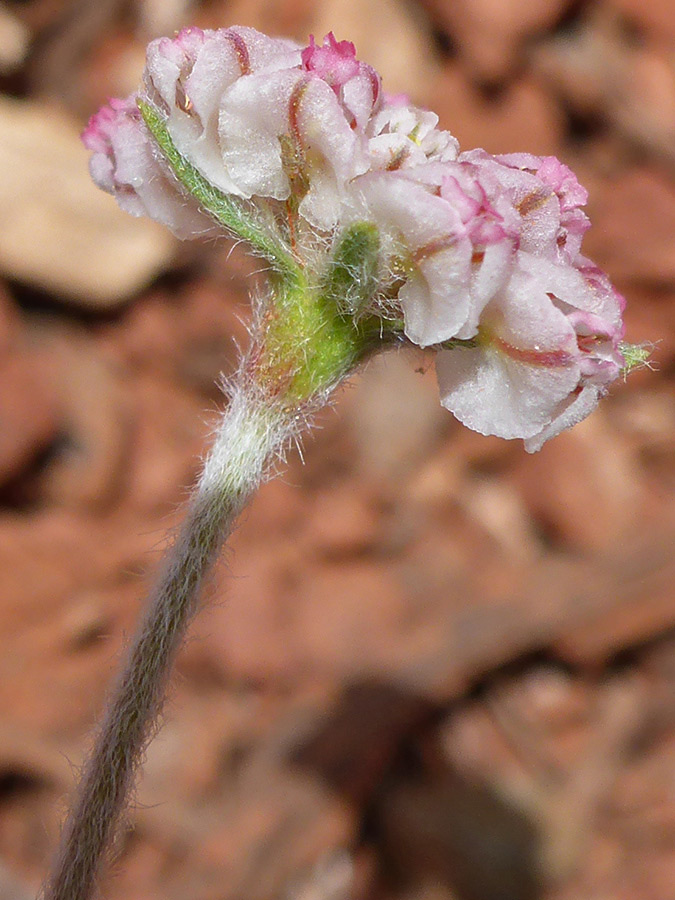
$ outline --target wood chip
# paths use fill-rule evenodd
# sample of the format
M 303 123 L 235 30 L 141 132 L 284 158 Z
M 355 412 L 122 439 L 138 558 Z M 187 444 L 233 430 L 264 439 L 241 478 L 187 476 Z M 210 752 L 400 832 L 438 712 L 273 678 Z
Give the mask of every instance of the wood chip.
M 30 40 L 30 33 L 24 24 L 6 7 L 4 3 L 0 3 L 0 74 L 5 75 L 10 74 L 20 67 L 26 57 Z

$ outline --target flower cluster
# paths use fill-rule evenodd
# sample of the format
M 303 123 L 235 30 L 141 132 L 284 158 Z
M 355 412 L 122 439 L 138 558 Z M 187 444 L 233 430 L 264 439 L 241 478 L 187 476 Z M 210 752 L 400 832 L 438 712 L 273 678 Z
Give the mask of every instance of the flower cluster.
M 451 344 L 438 353 L 437 367 L 442 403 L 467 425 L 481 433 L 523 439 L 527 450 L 538 450 L 546 440 L 588 415 L 625 364 L 620 348 L 624 302 L 601 271 L 580 254 L 581 238 L 589 223 L 581 208 L 587 196 L 569 169 L 552 157 L 542 159 L 524 154 L 495 157 L 480 150 L 460 153 L 455 160 L 361 177 L 361 215 L 369 214 L 390 237 L 391 271 L 403 268 L 408 274 L 398 291 L 409 339 L 422 346 Z
M 330 35 L 303 48 L 290 41 L 270 38 L 246 27 L 210 31 L 192 28 L 150 44 L 142 92 L 123 101 L 112 101 L 90 120 L 83 141 L 94 153 L 90 167 L 95 181 L 133 214 L 147 213 L 183 237 L 211 236 L 220 227 L 181 182 L 148 131 L 138 106 L 139 97 L 159 113 L 175 150 L 215 189 L 244 204 L 301 265 L 327 270 L 345 229 L 369 222 L 378 232 L 376 278 L 367 303 L 354 316 L 380 316 L 383 335 L 395 332 L 417 345 L 438 348 L 437 367 L 442 403 L 464 423 L 482 433 L 523 439 L 529 451 L 589 414 L 625 364 L 621 348 L 623 299 L 579 249 L 589 221 L 582 209 L 588 196 L 571 171 L 555 158 L 516 154 L 495 157 L 479 149 L 461 153 L 454 136 L 439 128 L 436 114 L 413 107 L 404 96 L 386 96 L 376 71 L 357 60 L 354 45 Z

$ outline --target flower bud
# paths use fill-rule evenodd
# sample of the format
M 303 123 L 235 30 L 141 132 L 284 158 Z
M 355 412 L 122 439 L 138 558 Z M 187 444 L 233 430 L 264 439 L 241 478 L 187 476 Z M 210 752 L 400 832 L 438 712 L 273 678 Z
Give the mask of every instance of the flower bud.
M 341 314 L 357 317 L 369 308 L 378 290 L 380 236 L 377 227 L 369 222 L 359 222 L 349 227 L 340 234 L 331 258 L 322 286 L 322 294 Z

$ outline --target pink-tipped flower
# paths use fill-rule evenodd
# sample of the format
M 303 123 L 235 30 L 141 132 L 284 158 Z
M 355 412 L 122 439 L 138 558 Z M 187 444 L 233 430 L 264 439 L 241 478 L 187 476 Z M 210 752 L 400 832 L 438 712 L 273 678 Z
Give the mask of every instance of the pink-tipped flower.
M 271 74 L 263 73 L 240 79 L 222 99 L 219 126 L 220 145 L 224 165 L 246 196 L 272 197 L 281 200 L 291 200 L 300 217 L 316 229 L 329 232 L 338 224 L 346 187 L 351 179 L 368 169 L 365 127 L 380 101 L 380 81 L 375 71 L 356 60 L 352 45 L 329 38 L 323 48 L 312 45 L 303 52 L 301 64 Z
M 525 440 L 528 449 L 537 449 L 545 440 L 587 415 L 625 364 L 619 347 L 623 301 L 601 271 L 578 254 L 588 222 L 582 207 L 587 195 L 569 169 L 557 160 L 522 154 L 494 157 L 478 149 L 444 161 L 428 159 L 420 165 L 370 173 L 355 179 L 354 217 L 369 218 L 380 227 L 392 288 L 403 312 L 406 337 L 420 346 L 451 344 L 453 348 L 439 351 L 438 374 L 443 404 L 469 426 L 484 433 Z
M 258 200 L 291 200 L 293 209 L 315 228 L 330 230 L 336 226 L 347 181 L 368 169 L 366 125 L 380 104 L 380 79 L 372 68 L 356 60 L 353 45 L 328 37 L 322 48 L 313 43 L 304 51 L 292 41 L 270 38 L 250 28 L 237 27 L 212 31 L 191 28 L 182 30 L 174 39 L 160 38 L 148 46 L 142 98 L 160 111 L 175 149 L 211 184 L 229 196 Z M 119 115 L 112 118 L 108 134 L 114 153 L 90 141 L 87 145 L 94 151 L 93 169 L 100 184 L 117 195 L 124 207 L 155 213 L 144 203 L 138 204 L 132 195 L 136 186 L 115 170 L 125 153 L 124 142 L 145 143 L 152 154 L 151 139 L 138 119 L 139 135 L 125 127 Z M 136 96 L 118 102 L 131 112 Z
M 621 321 L 623 298 L 614 291 L 600 271 L 581 260 L 574 266 L 554 262 L 520 251 L 508 283 L 483 310 L 474 346 L 439 352 L 437 368 L 442 403 L 465 424 L 481 433 L 525 440 L 526 449 L 531 452 L 540 449 L 544 442 L 587 416 L 625 364 L 619 345 L 624 332 Z
M 180 185 L 166 164 L 157 155 L 143 123 L 136 102 L 136 95 L 125 100 L 113 99 L 92 116 L 82 135 L 83 144 L 93 152 L 90 162 L 90 170 L 93 180 L 99 187 L 115 196 L 121 208 L 135 216 L 147 215 L 167 227 L 180 239 L 203 237 L 217 234 L 219 230 L 213 221 L 201 212 L 197 203 Z
M 493 156 L 482 150 L 473 150 L 461 154 L 459 158 L 476 173 L 488 173 L 495 185 L 495 190 L 508 199 L 517 216 L 520 249 L 560 261 L 573 262 L 580 250 L 582 238 L 590 223 L 583 210 L 588 194 L 578 182 L 570 169 L 553 157 L 539 157 L 529 154 L 521 153 Z
M 146 97 L 166 115 L 168 131 L 177 150 L 211 183 L 227 194 L 249 198 L 257 189 L 269 196 L 282 195 L 286 189 L 282 173 L 270 173 L 270 147 L 261 146 L 258 123 L 252 115 L 246 127 L 233 132 L 228 142 L 221 119 L 228 92 L 242 81 L 247 82 L 261 74 L 278 93 L 286 73 L 300 67 L 300 49 L 291 41 L 270 38 L 250 28 L 237 27 L 218 30 L 183 29 L 174 39 L 160 38 L 148 45 L 144 82 Z M 251 133 L 257 138 L 249 148 L 252 158 L 263 156 L 259 161 L 257 180 L 247 168 L 245 179 L 228 165 L 227 150 L 234 154 Z M 275 154 L 280 157 L 278 145 Z
M 381 83 L 379 75 L 372 67 L 358 60 L 354 44 L 348 41 L 337 41 L 331 31 L 324 39 L 323 45 L 317 47 L 313 35 L 310 36 L 310 44 L 301 52 L 303 70 L 317 76 L 332 88 L 344 108 L 353 116 L 352 127 L 364 128 L 381 98 Z
M 304 71 L 315 73 L 330 85 L 338 95 L 342 88 L 354 78 L 358 76 L 365 66 L 356 59 L 356 50 L 353 43 L 346 41 L 337 41 L 331 31 L 324 39 L 323 45 L 316 45 L 314 35 L 310 35 L 310 44 L 302 51 L 301 58 Z
M 468 339 L 475 335 L 482 310 L 509 277 L 518 239 L 515 215 L 508 200 L 494 190 L 488 173 L 473 173 L 459 162 L 430 160 L 425 165 L 367 174 L 354 180 L 353 218 L 371 218 L 381 230 L 387 269 L 395 282 L 405 277 L 397 292 L 405 322 L 405 334 L 413 342 L 422 346 L 438 344 L 450 339 Z
M 228 194 L 244 198 L 293 200 L 300 216 L 324 231 L 335 227 L 339 214 L 341 194 L 348 179 L 367 168 L 364 127 L 378 102 L 380 81 L 373 69 L 356 60 L 353 45 L 328 37 L 321 48 L 312 43 L 303 51 L 291 41 L 269 38 L 249 28 L 234 28 L 205 32 L 192 29 L 181 33 L 173 40 L 161 39 L 149 45 L 144 79 L 149 100 L 160 104 L 167 117 L 168 131 L 177 149 L 209 182 Z

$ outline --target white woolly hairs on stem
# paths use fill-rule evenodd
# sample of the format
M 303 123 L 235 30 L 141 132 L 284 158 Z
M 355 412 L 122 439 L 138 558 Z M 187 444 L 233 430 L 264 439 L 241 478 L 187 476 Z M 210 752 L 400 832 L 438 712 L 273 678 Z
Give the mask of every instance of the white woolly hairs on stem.
M 198 483 L 189 502 L 185 521 L 165 558 L 163 568 L 129 652 L 127 662 L 112 696 L 91 754 L 85 766 L 75 802 L 63 831 L 60 850 L 51 874 L 40 893 L 44 900 L 88 900 L 92 895 L 101 863 L 116 833 L 116 829 L 145 750 L 157 726 L 171 666 L 191 620 L 198 608 L 199 590 L 210 567 L 244 505 L 291 440 L 298 438 L 298 428 L 307 423 L 300 414 L 273 402 L 261 389 L 246 379 L 244 362 L 230 391 L 230 400 Z

